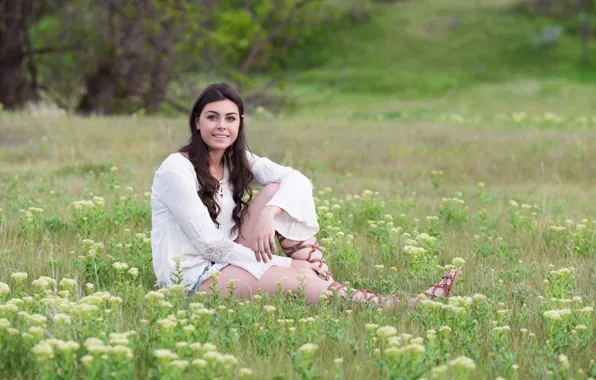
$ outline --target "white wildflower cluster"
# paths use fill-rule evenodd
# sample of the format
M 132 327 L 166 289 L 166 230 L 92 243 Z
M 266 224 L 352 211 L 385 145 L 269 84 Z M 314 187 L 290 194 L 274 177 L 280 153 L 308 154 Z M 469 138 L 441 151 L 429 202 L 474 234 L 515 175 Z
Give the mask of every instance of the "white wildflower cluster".
M 28 277 L 28 274 L 24 272 L 14 272 L 11 274 L 11 278 L 15 283 L 20 284 L 24 282 Z
M 421 306 L 425 308 L 430 312 L 434 314 L 442 311 L 450 313 L 452 316 L 467 315 L 474 304 L 484 301 L 486 297 L 479 294 L 473 297 L 465 296 L 456 296 L 450 297 L 447 303 L 438 302 L 424 297 L 420 302 Z
M 431 236 L 427 233 L 421 233 L 417 235 L 416 240 L 423 246 L 427 245 L 430 246 L 434 246 L 437 240 L 435 237 Z
M 506 325 L 504 326 L 497 326 L 492 328 L 493 333 L 501 333 L 510 332 L 511 330 L 510 326 Z
M 128 264 L 119 262 L 114 262 L 111 266 L 119 272 L 123 272 L 129 269 L 129 268 Z
M 594 309 L 591 307 L 587 306 L 580 309 L 575 309 L 573 310 L 569 308 L 561 309 L 548 310 L 543 313 L 543 317 L 551 321 L 557 321 L 565 319 L 570 318 L 574 315 L 579 316 L 585 315 L 588 316 L 592 314 Z
M 558 270 L 551 270 L 549 273 L 551 277 L 555 278 L 567 276 L 574 275 L 575 271 L 575 267 L 565 267 L 567 268 L 562 268 Z
M 310 343 L 306 343 L 299 347 L 298 352 L 303 353 L 301 354 L 311 355 L 320 348 L 319 347 L 317 344 Z
M 382 343 L 381 348 L 378 352 L 383 354 L 390 360 L 398 360 L 404 355 L 408 354 L 415 357 L 421 356 L 426 350 L 424 343 L 424 339 L 420 337 L 415 337 L 409 333 L 404 333 L 397 335 L 397 330 L 391 326 L 384 326 L 377 329 L 375 334 Z
M 567 227 L 565 226 L 553 225 L 549 227 L 550 230 L 556 232 L 560 232 L 567 231 Z
M 385 214 L 384 219 L 378 220 L 369 220 L 367 221 L 369 228 L 373 230 L 381 227 L 387 229 L 385 230 L 389 230 L 392 236 L 395 236 L 398 231 L 401 231 L 396 228 L 402 228 L 400 227 L 395 228 L 392 216 L 388 214 Z
M 445 205 L 451 204 L 458 205 L 464 205 L 465 203 L 466 202 L 462 199 L 457 197 L 443 197 L 441 200 L 442 204 Z
M 151 240 L 147 233 L 136 233 L 135 236 L 137 239 L 139 241 L 144 244 L 150 244 L 151 242 Z
M 30 207 L 26 210 L 23 209 L 19 210 L 22 214 L 23 220 L 27 223 L 32 223 L 38 216 L 44 212 L 43 208 L 34 207 Z
M 63 289 L 72 291 L 76 289 L 77 284 L 76 280 L 68 278 L 62 278 L 59 283 L 59 287 Z
M 309 317 L 305 318 L 300 318 L 298 322 L 301 324 L 308 324 L 313 323 L 317 320 L 313 317 Z
M 408 256 L 420 256 L 425 254 L 427 252 L 424 248 L 411 245 L 405 245 L 403 249 L 404 253 Z
M 549 310 L 544 312 L 543 315 L 546 318 L 552 321 L 559 320 L 572 315 L 572 310 L 570 309 L 563 309 L 559 310 Z
M 449 361 L 448 365 L 453 368 L 457 368 L 471 371 L 475 369 L 476 369 L 476 365 L 473 359 L 469 358 L 465 356 L 460 356 L 450 361 Z
M 464 373 L 470 372 L 476 370 L 476 365 L 473 359 L 469 358 L 465 356 L 459 356 L 446 364 L 440 365 L 431 369 L 430 374 L 430 379 L 442 379 L 447 378 L 454 375 L 454 371 L 463 376 Z
M 239 360 L 233 355 L 220 353 L 217 349 L 216 345 L 209 343 L 199 343 L 197 342 L 188 344 L 187 342 L 179 342 L 175 345 L 179 348 L 190 347 L 196 356 L 201 356 L 191 360 L 181 359 L 177 353 L 165 348 L 156 349 L 153 353 L 157 360 L 171 370 L 178 371 L 183 371 L 189 366 L 197 368 L 206 368 L 207 366 L 220 367 L 227 371 L 235 367 L 239 364 Z M 244 376 L 253 372 L 247 368 L 240 369 Z
M 134 279 L 138 277 L 139 273 L 139 272 L 138 268 L 134 267 L 133 267 L 128 270 L 128 274 Z
M 117 359 L 122 360 L 130 360 L 134 357 L 133 350 L 128 346 L 130 337 L 136 335 L 136 331 L 131 331 L 124 333 L 110 333 L 109 338 L 110 342 L 107 345 L 102 339 L 94 337 L 87 338 L 84 345 L 91 357 L 101 357 L 106 354 L 110 354 Z M 92 360 L 88 358 L 87 361 Z
M 95 242 L 94 240 L 90 239 L 84 239 L 81 243 L 83 248 L 86 252 L 86 256 L 90 258 L 94 258 L 99 256 L 100 254 L 104 252 L 104 243 L 100 242 Z
M 576 287 L 576 269 L 573 267 L 566 267 L 558 270 L 553 269 L 548 272 L 547 277 L 544 282 L 544 295 L 557 298 L 566 298 L 572 295 Z
M 10 292 L 10 288 L 7 283 L 0 282 L 0 296 L 2 296 L 8 294 Z
M 96 196 L 91 200 L 81 200 L 73 201 L 72 205 L 75 210 L 86 212 L 86 211 L 90 211 L 96 209 L 101 209 L 105 206 L 105 202 L 104 198 Z
M 365 199 L 370 199 L 379 195 L 379 192 L 373 192 L 372 190 L 366 189 L 361 193 L 361 198 L 367 200 Z
M 191 319 L 192 320 L 199 319 L 203 319 L 212 317 L 215 313 L 215 310 L 204 307 L 202 304 L 198 303 L 193 303 L 190 308 L 192 312 Z
M 596 125 L 596 117 L 590 117 L 583 115 L 574 117 L 563 115 L 550 111 L 540 115 L 531 115 L 525 112 L 516 111 L 509 114 L 499 114 L 495 116 L 495 120 L 503 122 L 508 122 L 517 124 L 521 124 L 537 126 L 542 126 L 546 125 L 551 126 L 560 126 L 562 125 L 576 127 L 587 127 Z
M 44 276 L 40 276 L 40 277 L 32 282 L 32 285 L 37 288 L 41 290 L 52 289 L 56 284 L 56 280 L 50 277 Z

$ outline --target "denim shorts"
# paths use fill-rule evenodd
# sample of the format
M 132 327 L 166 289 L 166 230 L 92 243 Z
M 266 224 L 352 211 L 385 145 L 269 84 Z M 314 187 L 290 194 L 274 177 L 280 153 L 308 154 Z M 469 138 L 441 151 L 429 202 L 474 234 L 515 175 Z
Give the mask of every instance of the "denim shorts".
M 218 272 L 229 265 L 228 263 L 214 262 L 209 262 L 207 266 L 199 276 L 196 282 L 192 288 L 190 292 L 191 295 L 195 293 L 198 289 L 200 285 L 212 276 L 213 274 Z

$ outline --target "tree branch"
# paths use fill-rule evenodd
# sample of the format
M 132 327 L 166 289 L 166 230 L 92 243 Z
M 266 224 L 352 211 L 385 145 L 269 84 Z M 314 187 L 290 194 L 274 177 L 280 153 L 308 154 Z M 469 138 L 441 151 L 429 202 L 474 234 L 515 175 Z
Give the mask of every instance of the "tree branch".
M 185 114 L 186 114 L 189 112 L 189 108 L 184 106 L 170 98 L 166 98 L 168 97 L 164 98 L 164 102 L 170 105 L 175 109 Z
M 252 5 L 251 0 L 244 0 L 245 8 L 249 14 L 252 20 L 255 21 L 257 20 L 256 14 Z
M 80 46 L 72 45 L 70 46 L 58 46 L 46 47 L 35 49 L 31 48 L 30 46 L 29 50 L 24 54 L 31 55 L 50 54 L 74 51 L 78 51 L 82 50 Z
M 29 5 L 28 0 L 23 0 L 23 16 L 22 14 L 24 24 L 23 35 L 23 40 L 26 50 L 32 52 L 33 50 L 32 44 L 29 33 L 29 20 L 28 13 Z M 38 87 L 37 80 L 37 69 L 35 61 L 35 55 L 32 53 L 26 55 L 28 59 L 27 62 L 27 67 L 29 72 L 31 76 L 31 83 L 32 89 L 35 93 Z

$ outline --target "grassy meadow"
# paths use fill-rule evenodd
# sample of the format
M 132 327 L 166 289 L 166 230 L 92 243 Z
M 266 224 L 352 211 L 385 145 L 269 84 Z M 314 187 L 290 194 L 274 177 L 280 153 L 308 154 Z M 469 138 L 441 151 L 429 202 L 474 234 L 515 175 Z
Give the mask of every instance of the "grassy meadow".
M 400 296 L 405 302 L 390 310 L 351 304 L 326 293 L 317 305 L 307 305 L 300 295 L 261 295 L 240 302 L 209 293 L 186 296 L 178 286 L 155 290 L 150 248 L 151 212 L 148 196 L 154 172 L 165 157 L 188 141 L 187 118 L 139 115 L 83 118 L 43 107 L 20 113 L 0 112 L 0 379 L 132 378 L 395 379 L 596 379 L 596 339 L 595 334 L 596 270 L 596 91 L 590 84 L 594 69 L 577 65 L 579 39 L 565 35 L 558 46 L 537 51 L 530 49 L 537 33 L 552 22 L 505 11 L 512 1 L 423 1 L 393 4 L 347 34 L 346 42 L 308 53 L 325 64 L 295 76 L 286 91 L 298 100 L 296 110 L 275 115 L 263 109 L 249 109 L 246 122 L 249 147 L 255 153 L 298 169 L 313 180 L 321 230 L 318 237 L 336 279 L 352 286 Z M 452 298 L 407 305 L 406 299 L 423 291 L 452 267 L 466 262 Z
M 299 169 L 313 179 L 321 226 L 319 237 L 336 278 L 354 286 L 408 297 L 421 291 L 454 264 L 466 261 L 453 298 L 381 311 L 335 300 L 309 307 L 299 297 L 265 296 L 244 303 L 206 294 L 188 297 L 176 290 L 154 292 L 150 246 L 150 209 L 147 197 L 153 173 L 163 158 L 187 141 L 186 119 L 135 116 L 85 119 L 64 115 L 1 114 L 2 129 L 1 169 L 0 292 L 0 348 L 3 353 L 2 370 L 3 378 L 144 377 L 176 378 L 195 377 L 334 378 L 544 378 L 586 378 L 596 376 L 594 329 L 596 227 L 594 197 L 596 151 L 589 145 L 596 137 L 591 118 L 583 127 L 545 115 L 533 115 L 533 120 L 496 119 L 490 129 L 453 115 L 426 122 L 385 118 L 316 118 L 307 116 L 273 117 L 256 113 L 247 118 L 248 143 L 254 152 Z M 527 126 L 547 122 L 547 127 Z

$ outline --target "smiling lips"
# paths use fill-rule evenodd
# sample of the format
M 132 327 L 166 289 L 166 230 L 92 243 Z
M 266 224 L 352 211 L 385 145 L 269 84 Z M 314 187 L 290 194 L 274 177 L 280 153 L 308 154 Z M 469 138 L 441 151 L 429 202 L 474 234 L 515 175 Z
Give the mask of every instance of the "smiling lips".
M 225 135 L 213 135 L 216 139 L 221 140 L 223 140 L 227 138 L 229 136 Z

